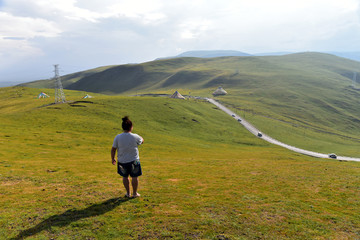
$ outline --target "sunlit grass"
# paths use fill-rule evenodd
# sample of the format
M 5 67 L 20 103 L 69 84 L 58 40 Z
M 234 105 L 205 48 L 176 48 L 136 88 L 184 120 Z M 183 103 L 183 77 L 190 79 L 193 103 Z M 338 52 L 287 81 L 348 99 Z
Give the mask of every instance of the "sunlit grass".
M 354 121 L 349 121 L 350 110 L 353 114 L 357 114 L 352 109 L 358 100 L 352 96 L 342 99 L 342 104 L 349 106 L 349 109 L 343 108 L 336 108 L 344 114 L 333 114 L 333 110 L 327 110 L 323 105 L 313 104 L 304 104 L 301 102 L 310 102 L 313 100 L 307 95 L 299 96 L 292 100 L 290 96 L 282 98 L 261 98 L 262 94 L 253 94 L 243 91 L 234 91 L 230 95 L 219 97 L 217 99 L 238 114 L 257 127 L 261 131 L 282 142 L 291 145 L 308 150 L 326 153 L 330 153 L 334 152 L 339 155 L 353 157 L 360 157 L 360 148 L 358 146 L 360 142 L 360 131 L 358 131 L 358 122 L 355 117 L 351 117 Z M 328 100 L 324 100 L 324 105 Z
M 72 89 L 79 89 L 110 94 L 117 94 L 132 95 L 144 93 L 154 93 L 171 94 L 177 89 L 184 95 L 210 97 L 212 92 L 219 86 L 223 86 L 229 95 L 218 98 L 230 107 L 237 110 L 244 117 L 250 117 L 250 121 L 267 134 L 285 143 L 310 150 L 353 157 L 360 157 L 360 148 L 356 147 L 360 144 L 360 112 L 359 108 L 360 100 L 360 91 L 352 88 L 353 69 L 359 69 L 360 63 L 328 54 L 308 52 L 279 56 L 261 56 L 206 58 L 183 58 L 165 59 L 138 64 L 130 64 L 104 67 L 68 75 L 62 77 L 65 88 L 75 84 Z M 37 87 L 41 86 L 48 87 L 53 85 L 52 80 L 42 82 L 28 83 L 27 86 Z
M 112 97 L 99 95 L 92 99 L 74 104 L 60 104 L 37 108 L 52 101 L 32 98 L 39 90 L 16 88 L 1 89 L 0 114 L 0 239 L 29 237 L 33 239 L 144 239 L 257 239 L 355 239 L 359 237 L 360 226 L 359 211 L 360 165 L 355 162 L 342 162 L 306 157 L 267 143 L 249 133 L 230 117 L 210 104 L 202 101 L 147 97 Z M 128 114 L 135 124 L 134 131 L 144 137 L 146 143 L 139 148 L 144 176 L 140 177 L 141 198 L 129 200 L 123 199 L 124 191 L 121 181 L 110 161 L 110 149 L 114 136 L 121 131 L 120 118 Z M 83 93 L 66 91 L 69 100 L 80 101 Z

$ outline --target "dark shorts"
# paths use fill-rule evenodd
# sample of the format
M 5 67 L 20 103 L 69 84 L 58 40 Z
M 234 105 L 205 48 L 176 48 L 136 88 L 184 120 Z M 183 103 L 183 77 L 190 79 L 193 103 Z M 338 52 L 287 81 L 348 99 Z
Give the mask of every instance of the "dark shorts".
M 124 177 L 128 177 L 129 175 L 132 177 L 137 177 L 142 175 L 142 173 L 141 166 L 139 161 L 132 161 L 134 162 L 124 163 L 118 163 L 117 167 L 118 173 L 119 174 Z

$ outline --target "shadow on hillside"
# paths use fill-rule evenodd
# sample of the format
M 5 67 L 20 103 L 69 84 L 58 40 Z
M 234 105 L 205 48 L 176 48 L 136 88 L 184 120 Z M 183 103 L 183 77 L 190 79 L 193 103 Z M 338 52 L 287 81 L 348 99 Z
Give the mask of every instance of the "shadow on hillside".
M 95 204 L 88 207 L 84 209 L 76 210 L 78 209 L 71 209 L 57 215 L 54 215 L 44 220 L 35 226 L 28 229 L 21 231 L 16 237 L 10 238 L 13 240 L 18 240 L 26 238 L 34 235 L 44 230 L 48 230 L 55 226 L 59 227 L 63 227 L 68 225 L 73 222 L 77 221 L 81 219 L 100 215 L 104 214 L 110 211 L 130 199 L 126 198 L 121 198 L 113 198 L 108 200 L 101 203 Z

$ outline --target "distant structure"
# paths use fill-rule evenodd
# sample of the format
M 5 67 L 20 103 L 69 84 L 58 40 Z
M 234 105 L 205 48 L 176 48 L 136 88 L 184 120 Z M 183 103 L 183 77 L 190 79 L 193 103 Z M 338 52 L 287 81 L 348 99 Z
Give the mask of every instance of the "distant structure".
M 184 97 L 177 91 L 176 90 L 172 96 L 170 96 L 170 98 L 181 99 L 185 99 L 185 97 Z
M 353 72 L 353 88 L 356 89 L 357 77 L 357 72 Z
M 50 96 L 46 94 L 47 93 L 41 92 L 37 97 L 38 99 L 43 98 L 47 98 Z
M 223 95 L 226 95 L 227 93 L 221 86 L 219 88 L 218 86 L 218 90 L 217 88 L 213 93 L 212 92 L 213 96 Z
M 64 94 L 62 85 L 60 75 L 59 77 L 59 73 L 58 64 L 56 64 L 55 66 L 54 64 L 55 70 L 54 69 L 55 74 L 54 78 L 55 82 L 55 103 L 62 103 L 66 102 L 65 98 L 65 94 Z
M 88 98 L 92 98 L 94 97 L 87 94 L 82 98 L 84 99 Z

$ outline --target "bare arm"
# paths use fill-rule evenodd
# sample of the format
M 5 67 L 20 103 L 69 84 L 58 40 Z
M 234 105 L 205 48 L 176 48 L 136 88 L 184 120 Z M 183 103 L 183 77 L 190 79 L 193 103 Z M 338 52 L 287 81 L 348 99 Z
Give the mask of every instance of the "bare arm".
M 113 147 L 112 146 L 111 152 L 111 156 L 112 164 L 115 165 L 116 161 L 115 156 L 117 149 Z

